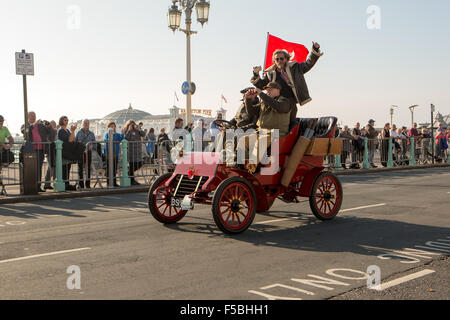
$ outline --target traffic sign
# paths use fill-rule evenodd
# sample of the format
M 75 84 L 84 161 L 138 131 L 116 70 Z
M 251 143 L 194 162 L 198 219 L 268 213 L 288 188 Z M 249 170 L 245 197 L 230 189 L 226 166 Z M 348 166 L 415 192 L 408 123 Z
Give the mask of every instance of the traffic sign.
M 189 82 L 185 81 L 182 85 L 182 93 L 185 95 L 187 95 L 189 92 L 191 88 Z
M 196 87 L 195 83 L 191 82 L 190 91 L 191 94 L 194 95 L 196 91 Z
M 20 52 L 16 52 L 15 54 L 16 70 L 16 74 L 19 75 L 34 75 L 34 55 L 31 53 Z
M 190 84 L 188 81 L 185 81 L 182 85 L 182 92 L 184 95 L 188 95 L 186 94 L 191 93 L 193 95 L 196 91 L 196 87 L 195 83 L 191 82 Z

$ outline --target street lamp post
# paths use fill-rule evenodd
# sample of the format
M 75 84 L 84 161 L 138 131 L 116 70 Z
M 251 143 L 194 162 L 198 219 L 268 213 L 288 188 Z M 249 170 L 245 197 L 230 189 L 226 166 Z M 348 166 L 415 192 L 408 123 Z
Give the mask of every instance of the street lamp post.
M 432 157 L 432 162 L 434 165 L 435 161 L 435 148 L 434 131 L 434 116 L 435 108 L 434 104 L 431 104 L 431 135 Z
M 172 0 L 172 5 L 169 9 L 168 14 L 169 28 L 173 30 L 174 34 L 178 30 L 184 32 L 187 37 L 187 81 L 191 87 L 186 96 L 186 111 L 187 123 L 192 122 L 192 98 L 193 90 L 191 82 L 191 45 L 190 38 L 192 34 L 196 34 L 197 32 L 191 30 L 192 19 L 192 11 L 195 6 L 197 17 L 197 21 L 203 25 L 208 21 L 209 15 L 210 3 L 205 0 Z M 186 17 L 185 21 L 186 29 L 180 29 L 182 11 L 183 9 Z M 179 4 L 182 10 L 179 11 L 177 4 Z
M 414 106 L 410 106 L 409 108 L 411 112 L 412 122 L 411 128 L 412 127 L 414 126 L 414 109 L 418 107 L 418 105 L 412 105 Z
M 392 129 L 393 122 L 394 108 L 398 108 L 398 106 L 396 105 L 392 105 L 391 109 L 390 107 L 390 112 L 391 122 L 390 120 L 391 127 Z

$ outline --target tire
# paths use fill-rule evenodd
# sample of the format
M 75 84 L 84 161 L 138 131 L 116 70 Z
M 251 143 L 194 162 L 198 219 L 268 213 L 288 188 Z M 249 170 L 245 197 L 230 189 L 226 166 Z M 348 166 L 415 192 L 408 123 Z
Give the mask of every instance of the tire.
M 343 198 L 343 193 L 342 186 L 338 178 L 333 174 L 329 172 L 322 172 L 316 179 L 313 186 L 309 200 L 311 209 L 316 218 L 323 221 L 332 220 L 338 213 L 341 207 Z
M 173 208 L 170 204 L 170 189 L 163 187 L 163 184 L 173 175 L 170 173 L 166 173 L 158 178 L 151 186 L 148 195 L 148 204 L 150 212 L 156 220 L 162 223 L 167 224 L 173 224 L 179 221 L 186 215 L 187 211 L 183 210 L 180 208 Z M 154 195 L 155 190 L 157 190 L 157 194 Z M 168 209 L 169 216 L 166 215 Z M 174 215 L 171 213 L 174 212 Z
M 223 232 L 227 234 L 238 234 L 244 232 L 251 225 L 256 214 L 256 209 L 257 205 L 255 192 L 252 186 L 244 179 L 240 177 L 233 177 L 223 181 L 218 187 L 215 192 L 212 205 L 212 212 L 214 220 L 218 228 Z M 240 217 L 242 214 L 243 220 L 241 221 Z

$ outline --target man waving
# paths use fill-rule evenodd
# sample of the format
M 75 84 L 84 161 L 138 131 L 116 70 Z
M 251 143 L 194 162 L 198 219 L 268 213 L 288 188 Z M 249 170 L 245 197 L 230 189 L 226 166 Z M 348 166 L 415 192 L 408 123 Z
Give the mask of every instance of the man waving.
M 308 88 L 304 76 L 304 74 L 310 71 L 314 66 L 322 54 L 320 50 L 320 46 L 317 42 L 313 42 L 312 50 L 308 58 L 305 62 L 299 63 L 295 61 L 290 61 L 290 54 L 285 50 L 277 50 L 274 52 L 272 57 L 273 65 L 265 70 L 265 75 L 262 79 L 259 74 L 261 70 L 261 67 L 254 67 L 251 82 L 254 86 L 262 90 L 269 82 L 276 82 L 282 86 L 280 91 L 282 96 L 292 100 L 294 107 L 291 113 L 291 122 L 295 122 L 297 110 L 296 103 L 300 104 L 301 107 L 312 100 L 309 94 Z

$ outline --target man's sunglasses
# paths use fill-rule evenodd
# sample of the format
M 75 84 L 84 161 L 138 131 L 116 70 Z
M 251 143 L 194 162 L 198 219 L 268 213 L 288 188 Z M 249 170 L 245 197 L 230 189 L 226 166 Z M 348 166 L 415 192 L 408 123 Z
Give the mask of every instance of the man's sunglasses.
M 275 58 L 275 61 L 285 61 L 285 58 Z

